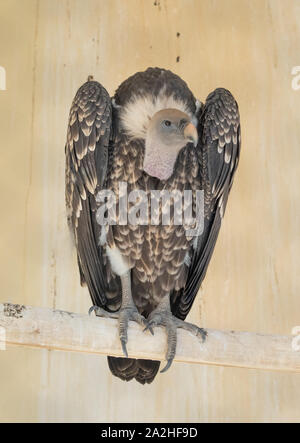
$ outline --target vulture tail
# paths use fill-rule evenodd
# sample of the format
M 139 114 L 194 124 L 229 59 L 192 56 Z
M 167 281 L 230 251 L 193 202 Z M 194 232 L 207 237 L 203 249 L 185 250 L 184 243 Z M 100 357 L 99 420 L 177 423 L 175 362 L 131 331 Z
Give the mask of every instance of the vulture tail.
M 129 381 L 135 378 L 140 384 L 150 383 L 153 381 L 159 369 L 160 361 L 138 359 L 122 358 L 107 356 L 109 367 L 113 375 L 119 378 L 124 381 Z

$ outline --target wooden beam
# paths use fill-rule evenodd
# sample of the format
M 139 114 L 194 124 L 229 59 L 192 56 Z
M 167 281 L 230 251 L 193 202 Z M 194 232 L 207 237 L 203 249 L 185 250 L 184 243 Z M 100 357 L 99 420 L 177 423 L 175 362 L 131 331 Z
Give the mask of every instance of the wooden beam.
M 79 352 L 104 355 L 123 356 L 118 335 L 117 320 L 102 318 L 56 310 L 17 305 L 7 303 L 0 306 L 0 349 L 6 346 L 16 345 L 26 347 Z M 246 332 L 222 331 L 208 329 L 205 343 L 185 330 L 178 330 L 178 341 L 175 361 L 193 363 L 283 371 L 300 372 L 300 353 L 292 348 L 293 336 L 266 335 Z M 154 337 L 148 332 L 143 332 L 141 327 L 137 324 L 130 322 L 128 334 L 128 353 L 130 357 L 164 360 L 166 349 L 166 334 L 162 328 L 156 328 Z

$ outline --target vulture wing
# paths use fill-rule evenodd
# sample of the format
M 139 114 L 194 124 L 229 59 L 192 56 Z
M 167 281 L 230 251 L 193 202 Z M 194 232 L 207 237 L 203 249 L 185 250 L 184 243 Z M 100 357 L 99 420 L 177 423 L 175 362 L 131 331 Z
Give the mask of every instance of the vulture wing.
M 198 127 L 199 137 L 198 149 L 199 157 L 201 180 L 204 192 L 204 230 L 201 236 L 197 239 L 197 243 L 191 252 L 191 260 L 189 268 L 187 282 L 185 288 L 172 294 L 172 313 L 183 320 L 187 316 L 203 280 L 215 246 L 235 172 L 239 161 L 240 145 L 240 123 L 238 106 L 232 94 L 227 90 L 218 88 L 209 95 L 199 117 L 199 123 Z
M 99 244 L 100 227 L 96 222 L 96 195 L 106 182 L 109 152 L 109 145 L 112 123 L 112 109 L 111 100 L 105 88 L 95 81 L 87 81 L 77 92 L 71 107 L 67 135 L 67 141 L 65 149 L 66 157 L 66 202 L 69 224 L 74 234 L 78 257 L 78 261 L 82 284 L 86 282 L 94 304 L 103 307 L 107 304 L 106 294 L 107 282 L 105 267 Z

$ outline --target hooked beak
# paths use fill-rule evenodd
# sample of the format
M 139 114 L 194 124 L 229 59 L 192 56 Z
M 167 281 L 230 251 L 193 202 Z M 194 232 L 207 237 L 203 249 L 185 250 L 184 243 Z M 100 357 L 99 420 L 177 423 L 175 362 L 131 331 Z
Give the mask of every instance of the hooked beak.
M 184 137 L 188 140 L 192 142 L 193 142 L 194 146 L 197 146 L 198 140 L 198 133 L 196 127 L 191 123 L 189 123 L 185 126 L 184 131 Z

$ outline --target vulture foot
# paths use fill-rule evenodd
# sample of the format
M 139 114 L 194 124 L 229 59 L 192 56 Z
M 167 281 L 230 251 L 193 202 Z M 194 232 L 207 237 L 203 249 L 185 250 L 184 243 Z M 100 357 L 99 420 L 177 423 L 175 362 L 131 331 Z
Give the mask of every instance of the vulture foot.
M 148 323 L 146 319 L 139 313 L 133 301 L 131 290 L 131 276 L 129 271 L 123 275 L 120 276 L 122 288 L 122 301 L 120 309 L 118 311 L 111 313 L 100 307 L 92 306 L 89 311 L 89 314 L 94 311 L 96 315 L 102 317 L 118 319 L 118 330 L 123 352 L 126 358 L 128 354 L 126 346 L 128 339 L 128 324 L 130 320 L 134 321 L 138 323 L 143 327 L 147 327 Z M 149 327 L 150 332 L 153 334 L 153 330 Z
M 148 320 L 148 324 L 144 330 L 144 331 L 149 329 L 151 332 L 151 328 L 157 326 L 161 326 L 165 327 L 167 335 L 167 350 L 166 357 L 167 363 L 165 367 L 160 371 L 162 373 L 167 371 L 170 367 L 176 354 L 177 336 L 177 328 L 181 328 L 186 330 L 190 332 L 194 335 L 201 338 L 202 342 L 204 342 L 208 333 L 203 329 L 191 323 L 186 322 L 175 317 L 171 312 L 170 306 L 169 297 L 167 297 L 167 301 L 165 297 L 155 310 L 149 315 Z
M 130 320 L 136 322 L 145 328 L 149 329 L 153 335 L 153 331 L 151 327 L 148 327 L 148 323 L 146 319 L 139 313 L 137 309 L 133 304 L 129 304 L 121 307 L 119 311 L 113 312 L 109 312 L 100 307 L 96 306 L 92 306 L 89 310 L 89 315 L 93 312 L 95 312 L 96 316 L 108 318 L 118 319 L 118 325 L 119 335 L 124 355 L 128 358 L 128 354 L 126 344 L 128 340 L 128 333 L 127 335 L 128 328 L 128 324 Z
M 121 308 L 119 312 L 119 335 L 122 347 L 123 352 L 126 357 L 128 356 L 126 345 L 128 338 L 127 332 L 128 330 L 128 323 L 130 320 L 134 321 L 138 323 L 144 327 L 148 324 L 147 323 L 146 319 L 138 312 L 137 308 L 133 305 L 129 305 Z

